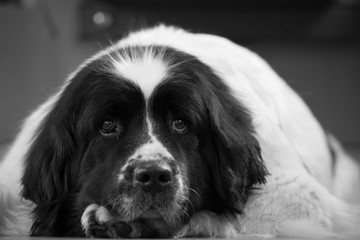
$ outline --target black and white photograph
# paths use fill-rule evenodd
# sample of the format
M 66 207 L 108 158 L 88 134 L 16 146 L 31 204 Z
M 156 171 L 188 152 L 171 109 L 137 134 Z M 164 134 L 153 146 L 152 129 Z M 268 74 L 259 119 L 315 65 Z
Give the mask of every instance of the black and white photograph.
M 360 239 L 360 0 L 69 0 L 0 0 L 0 240 L 49 240 L 89 238 L 220 239 L 258 240 L 301 239 Z

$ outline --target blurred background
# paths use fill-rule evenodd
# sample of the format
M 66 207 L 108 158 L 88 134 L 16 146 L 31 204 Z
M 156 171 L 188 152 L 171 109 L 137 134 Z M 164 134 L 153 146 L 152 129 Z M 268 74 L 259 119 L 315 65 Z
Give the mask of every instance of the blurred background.
M 23 119 L 58 88 L 67 76 L 85 59 L 131 30 L 162 23 L 175 25 L 191 30 L 221 35 L 249 48 L 264 57 L 271 65 L 305 100 L 325 128 L 336 135 L 349 149 L 360 148 L 360 0 L 210 0 L 60 0 L 0 0 L 0 144 L 5 144 L 12 141 Z

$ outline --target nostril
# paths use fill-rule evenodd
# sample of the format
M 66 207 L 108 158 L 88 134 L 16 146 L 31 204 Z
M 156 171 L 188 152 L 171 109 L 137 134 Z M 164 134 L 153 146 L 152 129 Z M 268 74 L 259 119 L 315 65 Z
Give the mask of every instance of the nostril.
M 171 175 L 170 171 L 164 170 L 164 172 L 162 172 L 159 176 L 159 183 L 166 184 L 170 182 L 171 180 Z
M 139 182 L 144 184 L 152 182 L 151 181 L 151 177 L 149 173 L 145 170 L 141 171 L 138 171 L 135 175 L 135 180 Z

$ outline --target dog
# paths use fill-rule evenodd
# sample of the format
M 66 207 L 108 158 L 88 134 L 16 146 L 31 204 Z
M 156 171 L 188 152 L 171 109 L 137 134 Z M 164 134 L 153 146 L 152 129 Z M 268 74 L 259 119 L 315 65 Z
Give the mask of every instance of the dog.
M 256 54 L 224 38 L 212 35 L 191 33 L 175 27 L 160 26 L 135 32 L 90 58 L 69 76 L 59 91 L 51 97 L 24 121 L 22 128 L 0 164 L 0 235 L 20 235 L 70 237 L 146 238 L 151 237 L 231 237 L 250 236 L 317 237 L 358 236 L 360 188 L 360 166 L 343 149 L 335 137 L 324 131 L 302 99 Z

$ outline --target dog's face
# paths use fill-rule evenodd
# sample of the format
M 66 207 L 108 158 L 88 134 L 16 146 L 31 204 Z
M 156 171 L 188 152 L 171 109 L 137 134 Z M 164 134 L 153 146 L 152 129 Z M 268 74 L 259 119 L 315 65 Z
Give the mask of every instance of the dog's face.
M 103 206 L 113 215 L 125 222 L 141 221 L 145 223 L 160 220 L 164 223 L 156 228 L 170 228 L 169 236 L 187 222 L 193 214 L 202 210 L 228 214 L 240 213 L 252 186 L 265 181 L 266 170 L 261 159 L 259 145 L 254 137 L 251 116 L 244 106 L 232 97 L 231 91 L 213 71 L 194 57 L 167 47 L 154 46 L 148 47 L 135 46 L 121 49 L 113 49 L 86 64 L 67 84 L 42 123 L 29 151 L 23 179 L 24 196 L 37 204 L 32 232 L 36 235 L 81 235 L 80 217 L 87 205 L 94 203 Z M 158 233 L 164 231 L 154 229 Z
M 200 95 L 193 90 L 193 86 L 201 84 L 198 80 L 183 75 L 190 80 L 186 83 L 177 80 L 178 73 L 174 70 L 170 73 L 162 73 L 163 82 L 158 85 L 147 94 L 142 88 L 141 83 L 137 84 L 121 74 L 121 70 L 116 69 L 117 57 L 113 56 L 108 64 L 115 64 L 114 71 L 120 71 L 113 79 L 96 80 L 103 77 L 104 73 L 100 73 L 93 84 L 100 84 L 96 91 L 98 96 L 90 95 L 91 101 L 95 105 L 87 104 L 86 116 L 80 117 L 92 121 L 85 132 L 90 133 L 88 144 L 81 162 L 80 173 L 82 185 L 80 197 L 88 203 L 95 202 L 107 207 L 112 213 L 121 217 L 125 221 L 132 221 L 139 218 L 161 218 L 172 225 L 184 221 L 195 211 L 200 209 L 203 201 L 202 197 L 213 197 L 212 190 L 208 187 L 213 185 L 210 169 L 203 155 L 199 150 L 200 146 L 200 138 L 206 130 L 201 124 L 206 116 L 206 108 Z M 161 62 L 155 54 L 167 54 L 153 48 L 153 65 L 161 64 L 161 70 L 165 69 L 165 63 Z M 150 54 L 141 49 L 128 49 L 115 54 Z M 143 72 L 148 80 L 152 77 Z M 141 66 L 138 71 L 146 71 Z M 139 65 L 146 64 L 139 60 Z M 203 169 L 204 173 L 200 173 L 199 169 Z

